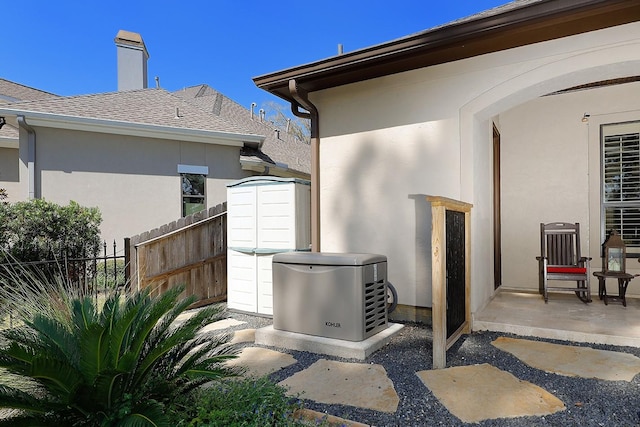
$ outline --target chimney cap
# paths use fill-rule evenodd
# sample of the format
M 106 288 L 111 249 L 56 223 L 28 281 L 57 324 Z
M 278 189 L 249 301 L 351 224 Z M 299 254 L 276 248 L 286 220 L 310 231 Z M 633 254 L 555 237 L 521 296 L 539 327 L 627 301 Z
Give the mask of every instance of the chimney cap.
M 140 34 L 134 32 L 123 30 L 119 30 L 114 40 L 116 44 L 124 45 L 140 49 L 144 51 L 147 57 L 149 56 L 146 46 Z

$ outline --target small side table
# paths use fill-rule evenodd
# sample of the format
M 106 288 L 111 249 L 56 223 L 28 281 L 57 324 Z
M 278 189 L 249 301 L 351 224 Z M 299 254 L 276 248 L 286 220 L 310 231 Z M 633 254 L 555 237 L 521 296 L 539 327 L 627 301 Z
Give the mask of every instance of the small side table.
M 593 275 L 599 280 L 599 289 L 598 294 L 600 299 L 604 301 L 605 305 L 608 305 L 608 301 L 621 301 L 626 308 L 626 299 L 625 297 L 627 288 L 630 280 L 637 276 L 626 273 L 614 273 L 594 272 Z M 607 278 L 613 278 L 618 280 L 618 296 L 608 296 L 607 294 L 605 282 Z

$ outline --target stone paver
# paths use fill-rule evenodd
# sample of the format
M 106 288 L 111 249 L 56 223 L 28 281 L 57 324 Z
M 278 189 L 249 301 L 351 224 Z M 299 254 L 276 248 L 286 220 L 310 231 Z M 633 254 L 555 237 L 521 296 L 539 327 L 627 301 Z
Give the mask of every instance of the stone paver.
M 255 329 L 243 329 L 234 332 L 233 337 L 230 341 L 231 344 L 247 343 L 249 342 L 253 343 L 255 340 Z
M 238 366 L 246 368 L 245 376 L 256 377 L 261 377 L 272 373 L 287 366 L 294 364 L 297 361 L 291 355 L 268 349 L 255 347 L 246 347 L 241 352 L 238 357 L 227 362 L 228 366 Z
M 365 424 L 335 416 L 304 408 L 296 410 L 293 414 L 293 419 L 303 421 L 310 424 L 308 426 L 313 426 L 322 425 L 328 427 L 372 427 L 368 424 Z
M 630 354 L 583 347 L 504 337 L 500 337 L 491 343 L 496 347 L 512 354 L 531 367 L 566 376 L 575 376 L 587 378 L 594 378 L 614 381 L 618 380 L 631 381 L 640 371 L 640 358 Z
M 440 402 L 455 416 L 467 423 L 476 423 L 487 419 L 506 418 L 525 416 L 542 416 L 565 410 L 563 402 L 553 395 L 537 385 L 520 380 L 511 374 L 487 364 L 455 367 L 445 369 L 422 371 L 416 373 L 421 380 L 433 393 Z
M 383 412 L 394 413 L 397 409 L 399 400 L 392 383 L 382 365 L 373 364 L 340 362 L 320 359 L 308 368 L 295 374 L 279 383 L 289 389 L 289 394 L 294 395 L 300 393 L 302 398 L 308 399 L 327 404 L 341 404 L 371 409 Z
M 562 401 L 541 387 L 519 379 L 488 364 L 482 364 L 437 370 L 421 371 L 416 373 L 423 383 L 450 412 L 464 422 L 475 423 L 483 420 L 527 416 L 543 416 L 567 409 Z M 287 388 L 289 394 L 326 404 L 342 404 L 390 413 L 397 411 L 399 400 L 392 383 L 381 365 L 332 361 L 321 358 L 308 368 L 292 375 L 279 383 Z M 562 375 L 611 380 L 631 381 L 640 371 L 640 359 L 630 354 L 520 339 L 501 337 L 492 342 L 495 347 L 512 354 L 531 367 Z M 241 366 L 246 368 L 245 376 L 262 377 L 297 362 L 291 355 L 260 347 L 245 347 L 237 358 L 228 362 L 229 366 Z M 255 329 L 241 329 L 234 332 L 231 343 L 255 343 Z M 213 323 L 205 328 L 205 332 L 220 331 L 245 323 L 230 318 Z
M 246 322 L 241 321 L 231 318 L 226 318 L 228 319 L 223 319 L 205 326 L 200 332 L 203 333 L 220 330 L 226 329 L 235 326 L 245 324 Z

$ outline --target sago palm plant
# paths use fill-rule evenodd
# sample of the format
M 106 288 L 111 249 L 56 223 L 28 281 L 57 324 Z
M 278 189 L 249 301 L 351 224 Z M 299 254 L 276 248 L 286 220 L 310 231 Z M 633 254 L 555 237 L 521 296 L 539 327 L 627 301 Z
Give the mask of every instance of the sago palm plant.
M 26 283 L 23 276 L 14 293 L 3 291 L 5 299 L 19 315 L 20 321 L 15 327 L 0 331 L 0 408 L 19 409 L 18 415 L 0 421 L 0 425 L 25 426 L 167 426 L 173 400 L 181 400 L 206 382 L 234 375 L 234 371 L 225 367 L 224 363 L 235 356 L 236 349 L 226 344 L 227 336 L 206 336 L 197 333 L 201 328 L 223 316 L 223 310 L 215 305 L 201 310 L 179 325 L 174 320 L 194 302 L 192 298 L 179 300 L 182 288 L 173 289 L 154 298 L 146 290 L 125 296 L 114 291 L 99 308 L 94 297 L 75 295 L 63 286 L 52 287 L 41 283 Z M 36 281 L 31 277 L 26 282 Z

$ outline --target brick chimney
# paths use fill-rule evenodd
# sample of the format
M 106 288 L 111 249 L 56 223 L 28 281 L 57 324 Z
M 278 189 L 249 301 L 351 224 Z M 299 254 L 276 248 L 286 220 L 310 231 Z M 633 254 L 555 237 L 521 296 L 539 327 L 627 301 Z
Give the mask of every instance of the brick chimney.
M 120 30 L 114 40 L 117 48 L 118 86 L 118 91 L 121 91 L 147 88 L 147 63 L 149 56 L 148 52 L 140 34 L 123 30 Z

